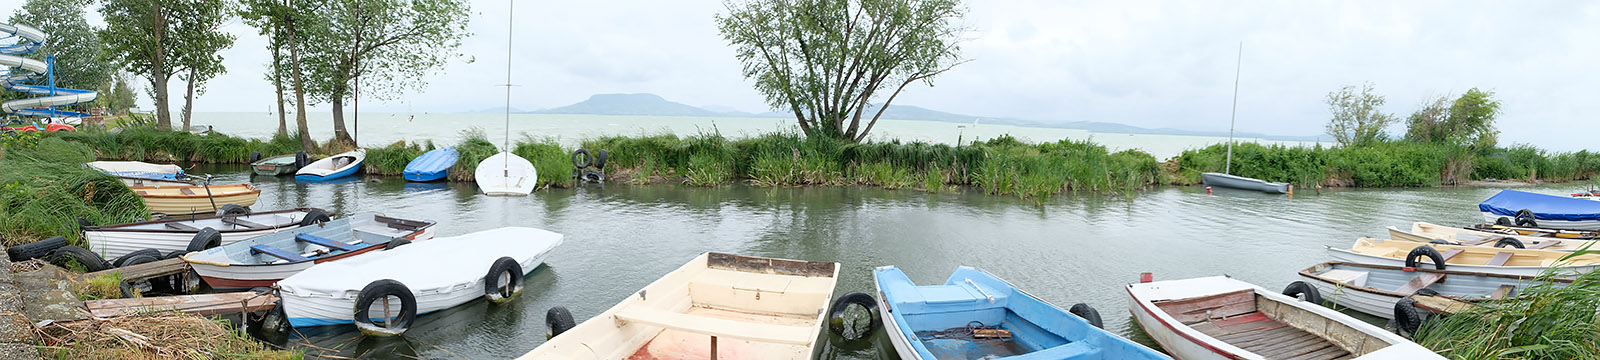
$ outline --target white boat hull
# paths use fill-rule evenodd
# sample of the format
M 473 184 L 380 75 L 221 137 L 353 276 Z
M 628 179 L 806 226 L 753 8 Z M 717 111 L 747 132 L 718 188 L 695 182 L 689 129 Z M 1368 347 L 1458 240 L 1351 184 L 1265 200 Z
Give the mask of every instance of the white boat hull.
M 1402 298 L 1393 296 L 1369 292 L 1320 280 L 1315 278 L 1302 276 L 1306 280 L 1305 282 L 1315 287 L 1325 300 L 1336 305 L 1337 307 L 1348 308 L 1385 319 L 1393 320 L 1394 316 L 1394 305 Z
M 502 152 L 482 160 L 476 167 L 474 173 L 476 182 L 484 194 L 491 196 L 526 196 L 534 190 L 537 182 L 537 171 L 528 160 L 507 152 Z
M 91 250 L 108 259 L 119 257 L 131 252 L 148 248 L 158 250 L 165 254 L 174 251 L 186 250 L 193 239 L 195 233 L 171 233 L 149 232 L 115 231 L 95 231 L 91 230 L 84 233 Z M 221 244 L 225 245 L 258 236 L 275 233 L 281 231 L 292 231 L 298 227 L 281 228 L 252 231 L 223 232 Z
M 1155 316 L 1142 309 L 1138 300 L 1130 298 L 1129 303 L 1130 311 L 1141 328 L 1170 355 L 1177 359 L 1192 360 L 1229 360 L 1233 358 L 1222 355 L 1180 335 L 1174 330 L 1161 323 Z

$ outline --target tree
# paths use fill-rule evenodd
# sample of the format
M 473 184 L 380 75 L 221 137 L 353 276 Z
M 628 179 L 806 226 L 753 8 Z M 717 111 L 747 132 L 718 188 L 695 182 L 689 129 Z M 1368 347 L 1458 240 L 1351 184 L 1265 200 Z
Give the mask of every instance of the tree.
M 243 0 L 239 10 L 239 17 L 247 24 L 258 29 L 258 34 L 268 37 L 268 48 L 271 56 L 269 67 L 271 71 L 265 74 L 265 78 L 273 84 L 275 91 L 277 112 L 279 124 L 276 136 L 287 136 L 286 105 L 284 82 L 286 57 L 285 52 L 286 45 L 289 41 L 285 26 L 288 10 L 285 3 L 280 0 Z
M 354 141 L 345 127 L 343 107 L 358 80 L 368 95 L 382 99 L 390 98 L 408 89 L 419 89 L 426 85 L 425 76 L 451 59 L 460 56 L 456 52 L 467 33 L 468 3 L 460 0 L 329 0 L 318 14 L 325 17 L 316 27 L 305 31 L 308 42 L 321 45 L 305 49 L 309 52 L 305 59 L 310 73 L 307 91 L 319 100 L 330 102 L 332 109 L 335 141 L 353 145 Z
M 900 93 L 910 84 L 921 81 L 931 86 L 931 79 L 964 62 L 959 55 L 959 37 L 965 31 L 959 24 L 965 13 L 958 0 L 750 0 L 741 4 L 725 3 L 730 13 L 717 15 L 716 20 L 722 36 L 736 48 L 736 56 L 742 63 L 745 77 L 755 80 L 755 89 L 763 94 L 771 107 L 792 112 L 803 132 L 810 136 L 828 136 L 856 142 L 864 140 L 883 113 Z M 872 105 L 878 105 L 864 128 L 860 127 L 863 116 Z M 871 104 L 882 92 L 893 88 L 881 104 Z
M 1487 92 L 1474 88 L 1452 101 L 1447 97 L 1441 96 L 1430 101 L 1410 116 L 1407 121 L 1408 129 L 1406 137 L 1408 141 L 1439 143 L 1468 147 L 1476 149 L 1488 149 L 1496 146 L 1498 131 L 1493 124 L 1500 113 L 1500 101 L 1493 99 L 1493 92 Z
M 137 94 L 130 84 L 132 80 L 124 73 L 118 73 L 113 77 L 114 81 L 96 89 L 99 93 L 94 103 L 96 107 L 104 108 L 112 114 L 118 114 L 136 105 L 136 98 Z
M 1359 89 L 1354 86 L 1345 86 L 1327 95 L 1326 101 L 1333 115 L 1326 127 L 1326 132 L 1342 145 L 1348 147 L 1369 145 L 1384 140 L 1383 130 L 1390 125 L 1395 123 L 1399 120 L 1391 114 L 1383 113 L 1378 109 L 1386 103 L 1384 96 L 1375 93 L 1372 83 L 1364 83 Z
M 224 0 L 104 0 L 99 10 L 108 25 L 99 34 L 106 46 L 105 55 L 130 72 L 146 78 L 151 84 L 150 93 L 155 102 L 157 129 L 171 130 L 170 99 L 167 85 L 172 76 L 184 70 L 195 69 L 188 77 L 197 81 L 202 77 L 200 66 L 219 51 L 231 45 L 232 37 L 221 30 L 220 26 L 227 16 Z M 218 46 L 219 38 L 226 38 L 226 44 Z M 216 72 L 222 71 L 218 65 Z
M 42 46 L 36 53 L 24 56 L 44 61 L 47 54 L 55 55 L 55 76 L 58 87 L 78 89 L 97 89 L 112 84 L 115 67 L 102 61 L 102 43 L 94 27 L 90 26 L 86 20 L 86 8 L 93 0 L 28 0 L 8 21 L 12 23 L 28 25 L 39 29 L 48 36 Z
M 196 92 L 204 94 L 204 82 L 226 71 L 219 52 L 232 46 L 236 36 L 220 30 L 232 13 L 225 0 L 191 0 L 185 15 L 178 18 L 178 23 L 175 29 L 176 39 L 180 39 L 176 53 L 175 69 L 186 83 L 185 101 L 182 114 L 182 129 L 188 129 L 191 124 L 193 109 L 193 102 Z

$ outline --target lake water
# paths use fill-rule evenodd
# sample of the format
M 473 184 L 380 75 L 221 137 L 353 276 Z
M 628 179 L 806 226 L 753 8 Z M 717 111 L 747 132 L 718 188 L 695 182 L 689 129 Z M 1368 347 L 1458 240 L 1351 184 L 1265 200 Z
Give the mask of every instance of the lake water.
M 662 117 L 635 116 L 512 114 L 510 135 L 513 141 L 525 135 L 539 138 L 552 137 L 573 148 L 583 139 L 609 135 L 676 134 L 680 135 L 718 132 L 731 137 L 744 137 L 779 131 L 799 131 L 791 118 Z M 873 139 L 894 139 L 954 144 L 959 140 L 986 139 L 1008 134 L 1030 142 L 1043 142 L 1064 139 L 1091 139 L 1114 150 L 1142 149 L 1162 161 L 1185 150 L 1226 142 L 1224 137 L 1099 133 L 1070 129 L 1023 127 L 1007 125 L 974 124 L 903 120 L 881 120 L 871 133 Z M 506 120 L 503 114 L 480 113 L 416 114 L 396 113 L 362 113 L 362 125 L 357 131 L 358 142 L 365 147 L 383 146 L 399 140 L 416 141 L 431 139 L 442 146 L 458 143 L 460 130 L 477 127 L 485 130 L 493 142 L 500 143 L 504 137 Z M 262 112 L 244 113 L 195 113 L 194 124 L 214 125 L 219 132 L 254 138 L 268 138 L 277 130 L 277 116 Z M 308 113 L 308 125 L 318 142 L 332 137 L 331 114 L 324 112 Z M 1237 141 L 1269 144 L 1310 145 L 1314 142 L 1288 142 L 1246 138 Z M 288 119 L 291 132 L 295 126 L 292 116 Z M 347 125 L 353 126 L 353 118 L 346 116 Z
M 1153 272 L 1158 280 L 1225 274 L 1275 290 L 1297 279 L 1296 271 L 1327 260 L 1324 246 L 1348 247 L 1358 236 L 1386 237 L 1385 226 L 1404 226 L 1415 220 L 1457 225 L 1481 220 L 1474 205 L 1499 190 L 1490 188 L 1454 188 L 1300 191 L 1292 197 L 1221 189 L 1207 195 L 1201 187 L 1166 187 L 1130 195 L 1067 194 L 1042 203 L 969 191 L 937 194 L 865 187 L 767 188 L 732 185 L 712 189 L 670 185 L 588 187 L 539 191 L 524 199 L 480 196 L 472 183 L 414 184 L 395 177 L 354 178 L 330 183 L 295 183 L 291 178 L 251 177 L 243 166 L 216 166 L 198 170 L 222 175 L 219 183 L 253 181 L 263 192 L 256 210 L 315 206 L 343 214 L 372 211 L 388 215 L 434 219 L 441 237 L 507 226 L 547 228 L 567 235 L 543 267 L 527 278 L 525 293 L 507 305 L 493 306 L 481 301 L 421 317 L 407 335 L 396 339 L 364 338 L 350 326 L 304 329 L 287 344 L 317 354 L 387 358 L 506 358 L 518 356 L 545 342 L 544 311 L 553 306 L 567 306 L 581 323 L 703 252 L 716 251 L 758 256 L 839 262 L 842 266 L 836 296 L 852 291 L 872 292 L 871 268 L 895 264 L 920 284 L 942 283 L 958 265 L 978 266 L 1060 307 L 1084 301 L 1100 310 L 1108 330 L 1155 346 L 1131 321 L 1124 285 L 1136 281 L 1141 272 Z M 892 349 L 880 330 L 865 342 L 847 343 L 828 335 L 820 359 L 892 359 Z M 1528 189 L 1552 194 L 1572 190 L 1556 186 Z

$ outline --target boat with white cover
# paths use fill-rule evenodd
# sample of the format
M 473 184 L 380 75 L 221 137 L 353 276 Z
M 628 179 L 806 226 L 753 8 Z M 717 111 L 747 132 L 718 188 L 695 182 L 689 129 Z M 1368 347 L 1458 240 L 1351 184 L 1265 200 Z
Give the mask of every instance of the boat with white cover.
M 526 196 L 533 191 L 537 181 L 537 174 L 535 169 L 529 161 L 519 156 L 505 151 L 483 159 L 475 169 L 475 180 L 483 193 L 490 196 Z
M 112 176 L 119 177 L 127 186 L 172 186 L 195 185 L 188 181 L 185 173 L 182 168 L 176 165 L 156 164 L 134 161 L 93 161 L 85 164 L 85 165 Z
M 1476 302 L 1517 296 L 1522 289 L 1546 282 L 1563 288 L 1573 280 L 1556 278 L 1543 282 L 1533 281 L 1535 277 L 1435 269 L 1430 267 L 1409 267 L 1363 264 L 1344 262 L 1326 262 L 1301 270 L 1298 274 L 1318 290 L 1327 300 L 1337 305 L 1387 319 L 1394 319 L 1394 306 L 1401 298 L 1421 292 L 1429 292 L 1458 301 Z
M 1129 308 L 1140 327 L 1175 358 L 1190 360 L 1228 359 L 1445 359 L 1430 350 L 1386 330 L 1319 304 L 1267 290 L 1252 284 L 1222 276 L 1130 284 L 1126 287 L 1130 297 Z
M 494 302 L 509 300 L 521 290 L 523 277 L 536 269 L 563 240 L 563 235 L 546 230 L 522 227 L 505 227 L 456 236 L 438 238 L 346 260 L 318 265 L 278 282 L 277 288 L 284 312 L 293 328 L 356 323 L 365 334 L 389 335 L 403 333 L 419 315 L 454 307 L 482 297 Z
M 213 229 L 221 236 L 216 246 L 229 244 L 250 238 L 298 228 L 319 221 L 326 221 L 328 217 L 324 211 L 316 208 L 299 208 L 242 215 L 190 217 L 109 225 L 83 227 L 84 237 L 92 250 L 107 259 L 114 258 L 142 249 L 156 249 L 164 254 L 175 251 L 199 251 L 209 246 L 206 239 L 197 240 L 196 236 L 204 229 Z
M 390 249 L 414 241 L 419 242 L 433 238 L 432 221 L 393 218 L 374 213 L 361 213 L 334 220 L 291 230 L 257 237 L 185 255 L 183 259 L 208 285 L 218 289 L 244 289 L 269 286 L 315 265 L 353 258 L 358 255 Z

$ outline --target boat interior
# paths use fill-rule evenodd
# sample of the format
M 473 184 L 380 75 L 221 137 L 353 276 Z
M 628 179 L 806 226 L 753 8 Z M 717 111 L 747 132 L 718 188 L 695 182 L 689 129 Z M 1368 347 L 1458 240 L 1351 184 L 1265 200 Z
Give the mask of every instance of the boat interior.
M 1354 264 L 1334 262 L 1318 265 L 1308 270 L 1309 274 L 1325 281 L 1356 287 L 1364 287 L 1399 294 L 1412 294 L 1419 290 L 1426 288 L 1448 296 L 1462 298 L 1488 298 L 1495 299 L 1517 296 L 1521 287 L 1527 282 L 1513 276 L 1502 277 L 1483 274 L 1418 271 L 1406 271 L 1398 267 L 1360 266 Z
M 248 240 L 249 246 L 228 247 L 226 256 L 238 264 L 269 264 L 310 261 L 325 257 L 338 255 L 372 246 L 381 246 L 394 239 L 402 238 L 425 226 L 417 226 L 415 221 L 391 218 L 373 214 L 358 214 L 332 221 L 319 226 L 302 227 L 296 230 L 271 234 Z
M 180 219 L 152 222 L 114 225 L 92 228 L 93 231 L 113 230 L 118 231 L 140 231 L 159 230 L 198 231 L 203 228 L 208 227 L 218 230 L 250 230 L 269 229 L 297 225 L 306 214 L 306 209 L 291 210 L 257 213 L 246 215 L 219 217 L 212 216 L 185 220 Z
M 1390 345 L 1382 339 L 1306 310 L 1257 294 L 1253 288 L 1226 293 L 1194 298 L 1154 301 L 1154 305 L 1186 326 L 1218 340 L 1269 359 L 1349 359 L 1382 349 Z
M 1434 244 L 1429 246 L 1434 247 L 1444 259 L 1446 264 L 1459 265 L 1508 266 L 1521 267 L 1543 267 L 1556 266 L 1559 259 L 1571 253 L 1561 253 L 1522 249 L 1473 246 L 1458 246 Z M 1365 238 L 1357 240 L 1350 252 L 1403 260 L 1413 249 L 1423 245 L 1407 241 L 1389 241 Z M 1568 260 L 1564 265 L 1589 265 L 1597 263 L 1595 256 L 1579 256 Z M 1433 262 L 1425 257 L 1420 262 L 1431 264 Z

